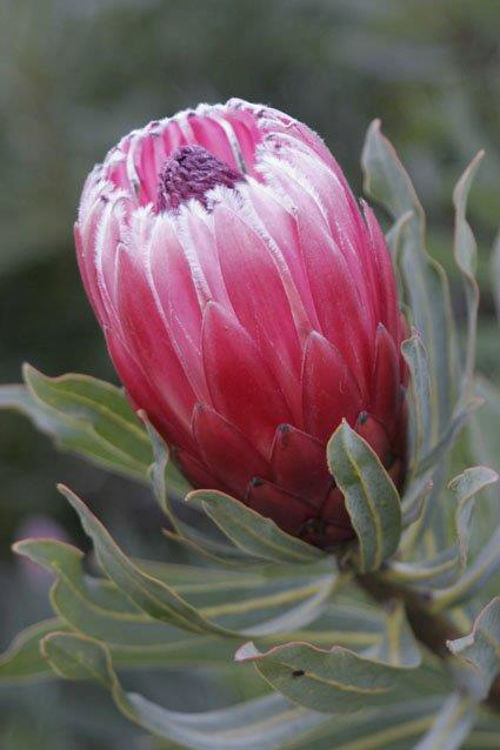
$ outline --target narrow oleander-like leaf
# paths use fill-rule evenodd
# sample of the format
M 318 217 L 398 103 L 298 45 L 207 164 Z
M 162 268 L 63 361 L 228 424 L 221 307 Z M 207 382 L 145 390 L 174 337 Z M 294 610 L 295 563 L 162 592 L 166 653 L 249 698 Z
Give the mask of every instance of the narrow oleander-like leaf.
M 400 297 L 402 297 L 403 283 L 399 269 L 401 257 L 401 253 L 404 246 L 405 234 L 409 222 L 413 217 L 413 211 L 407 211 L 398 218 L 386 234 L 386 242 L 392 258 L 393 266 L 397 287 L 400 293 Z M 409 310 L 404 313 L 410 318 Z
M 418 470 L 418 463 L 422 456 L 427 454 L 437 438 L 436 431 L 436 423 L 432 416 L 433 403 L 435 403 L 432 391 L 432 384 L 427 351 L 421 337 L 414 328 L 411 337 L 402 343 L 401 350 L 410 370 L 410 378 L 409 385 L 411 397 L 410 402 L 412 417 L 410 424 L 414 433 L 412 437 L 412 447 L 414 470 Z
M 482 404 L 482 399 L 471 397 L 469 401 L 463 401 L 459 402 L 445 432 L 433 448 L 420 462 L 419 468 L 420 476 L 424 477 L 431 475 L 433 486 L 428 499 L 425 503 L 422 514 L 416 523 L 406 529 L 401 541 L 400 550 L 402 558 L 409 559 L 431 557 L 436 555 L 437 550 L 447 548 L 453 541 L 452 529 L 453 525 L 453 509 L 451 504 L 443 501 L 442 493 L 447 479 L 447 464 L 451 449 L 458 434 L 472 414 Z
M 391 143 L 381 133 L 381 120 L 374 120 L 368 130 L 362 154 L 361 161 L 364 174 L 364 190 L 376 200 L 387 208 L 396 220 L 411 211 L 411 230 L 419 235 L 423 235 L 425 219 L 424 213 L 413 186 L 398 157 Z
M 392 703 L 384 707 L 357 712 L 354 717 L 350 714 L 334 717 L 327 723 L 312 731 L 303 740 L 278 749 L 304 750 L 408 750 L 429 727 L 432 723 L 435 712 L 442 700 L 437 698 L 413 699 L 395 702 L 392 696 Z
M 259 569 L 252 567 L 245 570 L 229 571 L 222 569 L 199 568 L 164 564 L 138 566 L 152 573 L 156 578 L 169 584 L 203 615 L 216 623 L 234 631 L 264 636 L 274 634 L 280 638 L 283 631 L 307 626 L 321 615 L 337 581 L 337 576 L 332 574 L 331 565 L 305 564 L 299 571 L 289 566 L 283 567 L 267 566 Z
M 192 487 L 171 460 L 168 447 L 148 419 L 146 413 L 142 411 L 137 413 L 144 424 L 152 446 L 154 460 L 148 470 L 148 478 L 151 484 L 155 498 L 163 512 L 167 515 L 174 529 L 179 533 L 179 523 L 170 503 L 169 493 L 170 489 L 183 497 Z
M 334 433 L 327 446 L 327 456 L 329 468 L 344 495 L 347 509 L 359 541 L 359 569 L 364 572 L 376 569 L 396 551 L 401 534 L 401 507 L 399 495 L 396 488 L 371 447 L 343 421 Z
M 65 486 L 59 486 L 60 491 L 67 499 L 77 513 L 84 529 L 93 541 L 97 557 L 103 570 L 116 585 L 122 591 L 143 611 L 154 619 L 167 622 L 178 627 L 195 632 L 229 635 L 226 630 L 210 622 L 166 584 L 142 572 L 120 549 L 104 527 L 79 498 Z
M 481 611 L 474 623 L 471 633 L 466 636 L 452 641 L 448 641 L 447 645 L 451 652 L 460 658 L 472 672 L 473 678 L 472 688 L 475 696 L 478 700 L 482 700 L 488 693 L 492 683 L 500 669 L 500 597 L 496 597 Z
M 500 392 L 494 384 L 483 377 L 476 376 L 475 387 L 478 394 L 484 401 L 484 405 L 473 415 L 468 428 L 468 448 L 477 463 L 490 467 L 500 473 L 500 431 L 497 427 L 500 423 Z M 481 513 L 477 513 L 475 517 L 475 533 L 471 541 L 474 552 L 481 548 L 484 540 L 490 535 L 492 529 L 497 527 L 500 523 L 500 491 L 498 485 L 491 485 L 485 488 L 481 498 Z
M 428 472 L 430 469 L 438 467 L 452 447 L 458 434 L 475 411 L 483 405 L 484 401 L 482 397 L 478 396 L 471 396 L 466 399 L 459 400 L 452 414 L 445 430 L 436 444 L 421 460 L 419 466 L 419 472 L 422 474 Z
M 433 481 L 430 471 L 422 476 L 416 477 L 411 481 L 405 491 L 401 501 L 402 519 L 404 529 L 419 520 L 424 511 L 425 505 L 433 488 Z
M 149 701 L 140 695 L 124 691 L 113 669 L 110 653 L 105 645 L 95 640 L 73 635 L 54 634 L 43 641 L 43 652 L 53 669 L 58 673 L 70 679 L 94 679 L 109 689 L 118 708 L 127 718 L 153 734 L 178 746 L 200 750 L 253 750 L 256 746 L 261 750 L 276 750 L 303 733 L 326 722 L 327 718 L 318 713 L 294 707 L 280 696 L 273 695 L 251 701 L 233 708 L 194 714 L 171 711 Z
M 391 253 L 396 272 L 397 271 L 399 254 L 401 250 L 404 231 L 409 221 L 414 218 L 414 214 L 413 210 L 409 210 L 398 217 L 386 235 L 386 239 L 387 245 Z M 369 186 L 365 184 L 365 188 L 369 193 Z
M 247 643 L 238 650 L 235 659 L 241 662 L 252 661 L 260 673 L 273 688 L 291 700 L 300 705 L 322 712 L 335 714 L 365 708 L 385 700 L 387 694 L 396 687 L 399 669 L 361 656 L 350 650 L 337 646 L 327 651 L 315 647 L 307 643 L 290 643 L 275 647 L 264 653 L 259 652 L 253 643 Z
M 376 647 L 364 653 L 368 657 L 395 667 L 417 668 L 421 663 L 422 656 L 412 631 L 407 621 L 405 609 L 402 602 L 394 600 L 387 604 L 385 611 L 385 626 L 383 638 Z
M 356 722 L 350 714 L 340 713 L 334 716 L 296 706 L 278 694 L 269 695 L 228 708 L 200 713 L 186 713 L 168 710 L 134 693 L 125 692 L 114 671 L 111 656 L 106 646 L 98 641 L 75 635 L 53 634 L 44 643 L 44 652 L 55 670 L 71 679 L 94 679 L 110 691 L 117 707 L 127 718 L 167 743 L 165 747 L 199 750 L 271 750 L 346 750 L 366 750 L 368 741 L 370 750 L 400 750 L 428 729 L 442 701 L 438 696 L 419 698 L 387 694 L 385 703 L 379 708 L 366 708 L 356 715 Z M 427 693 L 428 683 L 424 681 L 420 689 Z M 389 727 L 387 721 L 388 709 L 391 719 Z
M 455 187 L 453 198 L 455 209 L 455 232 L 454 251 L 455 259 L 464 279 L 467 305 L 467 345 L 462 388 L 465 393 L 472 388 L 473 381 L 476 347 L 477 314 L 479 302 L 479 288 L 475 279 L 477 248 L 474 236 L 466 218 L 467 198 L 474 178 L 480 163 L 485 153 L 480 151 L 469 165 Z
M 445 608 L 459 605 L 478 594 L 487 582 L 500 571 L 500 526 L 492 534 L 470 566 L 466 568 L 456 583 L 446 588 L 437 590 L 432 593 L 432 606 L 435 611 L 439 611 Z
M 402 230 L 403 235 L 399 266 L 413 318 L 413 323 L 421 334 L 429 353 L 432 390 L 436 400 L 432 410 L 433 419 L 439 420 L 433 428 L 439 434 L 445 429 L 451 414 L 455 392 L 454 379 L 456 368 L 455 336 L 448 282 L 443 270 L 435 260 L 428 255 L 425 246 L 425 216 L 413 186 L 392 145 L 380 131 L 380 121 L 375 120 L 368 130 L 362 155 L 365 191 L 386 208 L 397 223 L 409 210 L 413 213 Z
M 209 531 L 203 531 L 180 520 L 174 510 L 169 495 L 169 491 L 174 490 L 183 497 L 193 489 L 171 461 L 168 447 L 147 418 L 145 412 L 138 412 L 145 425 L 153 447 L 154 461 L 148 471 L 148 477 L 152 487 L 153 493 L 160 507 L 167 516 L 172 526 L 174 531 L 165 530 L 165 534 L 170 541 L 183 548 L 214 561 L 229 565 L 236 564 L 242 561 L 249 562 L 249 555 L 232 544 L 226 544 L 218 529 L 214 526 L 215 534 L 210 535 Z
M 38 429 L 47 434 L 53 439 L 57 446 L 64 450 L 72 451 L 99 465 L 108 470 L 137 479 L 144 480 L 147 466 L 128 460 L 111 446 L 96 435 L 91 425 L 62 413 L 45 404 L 38 399 L 23 385 L 0 386 L 0 408 L 7 408 L 18 411 L 29 418 Z
M 274 645 L 278 640 L 284 643 L 294 641 L 304 641 L 322 648 L 330 648 L 333 644 L 343 646 L 357 652 L 376 647 L 384 637 L 386 624 L 385 618 L 379 607 L 365 605 L 358 602 L 354 603 L 343 600 L 341 595 L 337 595 L 327 606 L 320 616 L 306 628 L 292 632 L 278 634 L 279 638 L 274 638 Z M 264 639 L 254 639 L 257 643 L 262 644 Z
M 29 540 L 16 544 L 16 550 L 56 573 L 60 579 L 54 586 L 52 593 L 53 606 L 73 627 L 92 637 L 135 648 L 145 645 L 166 646 L 165 659 L 170 646 L 179 638 L 185 643 L 185 635 L 172 631 L 172 625 L 225 637 L 265 637 L 306 627 L 321 615 L 338 579 L 330 565 L 303 565 L 299 572 L 281 568 L 230 572 L 224 569 L 200 568 L 170 564 L 142 565 L 129 560 L 115 547 L 106 565 L 111 565 L 118 589 L 109 582 L 89 578 L 83 574 L 81 553 L 70 545 L 48 540 Z M 130 595 L 130 586 L 145 586 L 149 596 L 164 598 L 170 595 L 175 617 L 169 619 L 163 610 L 158 615 L 151 601 L 142 603 Z M 194 619 L 188 628 L 180 615 Z M 116 580 L 116 570 L 121 564 L 121 569 Z M 216 648 L 215 652 L 227 652 L 222 648 Z M 101 562 L 103 553 L 96 549 Z M 130 579 L 133 572 L 134 584 Z
M 17 635 L 5 652 L 0 655 L 0 684 L 10 684 L 20 681 L 35 681 L 53 678 L 54 674 L 40 654 L 40 642 L 42 638 L 51 633 L 67 630 L 67 626 L 61 618 L 52 618 L 30 626 Z
M 458 550 L 456 546 L 452 546 L 434 557 L 416 562 L 405 562 L 398 560 L 391 561 L 384 572 L 384 577 L 391 582 L 408 585 L 417 588 L 438 588 L 448 585 L 457 578 L 460 571 L 460 563 Z
M 442 268 L 427 252 L 425 242 L 425 217 L 412 184 L 389 141 L 380 133 L 380 123 L 376 120 L 369 129 L 362 157 L 366 190 L 385 206 L 396 222 L 410 210 L 413 214 L 400 231 L 400 250 L 397 255 L 399 270 L 412 323 L 419 332 L 428 355 L 428 399 L 421 400 L 427 412 L 414 408 L 416 429 L 410 429 L 410 455 L 415 459 L 410 466 L 411 474 L 423 475 L 430 471 L 435 486 L 420 521 L 406 534 L 404 539 L 405 555 L 413 551 L 420 557 L 435 553 L 449 544 L 450 520 L 449 504 L 436 501 L 446 479 L 446 459 L 461 429 L 482 401 L 473 395 L 473 388 L 461 388 L 460 377 L 463 371 L 457 357 L 456 334 L 452 311 L 448 281 Z M 458 194 L 459 212 L 465 210 L 466 185 L 462 184 Z M 464 240 L 464 217 L 459 217 L 457 224 L 457 239 Z M 431 427 L 424 432 L 432 439 L 419 450 L 423 436 L 423 422 Z M 469 334 L 475 324 L 474 306 L 470 306 Z M 472 335 L 471 341 L 468 368 L 472 358 L 474 344 Z M 470 171 L 464 180 L 468 185 Z
M 29 417 L 38 428 L 51 436 L 60 448 L 73 451 L 110 470 L 138 479 L 145 480 L 147 470 L 153 459 L 151 447 L 147 433 L 129 405 L 122 390 L 112 385 L 88 376 L 70 374 L 54 378 L 48 377 L 26 364 L 23 370 L 26 386 L 4 386 L 0 391 L 0 407 L 15 409 Z
M 56 621 L 60 626 L 52 629 L 70 628 L 86 636 L 106 641 L 118 665 L 129 666 L 163 666 L 212 664 L 228 662 L 234 651 L 234 643 L 230 640 L 187 633 L 165 623 L 152 620 L 145 615 L 125 596 L 107 580 L 92 578 L 84 574 L 82 553 L 72 546 L 59 541 L 34 539 L 17 542 L 14 550 L 58 575 L 51 591 L 51 603 L 60 619 Z M 38 638 L 35 647 L 41 662 L 38 646 Z
M 187 502 L 202 508 L 205 512 L 224 534 L 240 549 L 258 559 L 282 563 L 302 564 L 319 560 L 326 557 L 321 551 L 283 532 L 272 520 L 265 518 L 233 498 L 221 492 L 204 490 L 197 490 L 190 493 L 186 498 Z
M 60 419 L 59 415 L 53 411 L 43 407 L 43 405 L 36 401 L 26 386 L 22 384 L 9 384 L 0 386 L 0 408 L 5 409 L 10 409 L 19 412 L 30 419 L 39 430 L 54 437 L 59 431 L 62 436 L 73 431 L 71 426 Z
M 468 540 L 470 532 L 470 526 L 475 498 L 477 494 L 487 486 L 492 484 L 498 481 L 498 474 L 493 470 L 482 466 L 469 468 L 449 482 L 449 488 L 453 490 L 457 498 L 456 523 L 458 541 L 459 545 L 461 562 L 463 567 L 466 565 L 468 552 Z
M 41 652 L 43 656 L 57 675 L 67 680 L 95 680 L 103 685 L 106 689 L 111 689 L 112 683 L 108 670 L 109 655 L 105 649 L 99 647 L 97 642 L 75 634 L 62 632 L 47 635 L 41 642 Z
M 421 475 L 414 476 L 409 479 L 402 498 L 402 514 L 403 530 L 398 550 L 400 560 L 413 560 L 415 548 L 419 542 L 424 532 L 425 521 L 430 516 L 430 504 L 439 491 L 434 482 L 434 470 L 432 469 Z M 442 484 L 438 481 L 438 487 Z
M 162 533 L 172 546 L 198 559 L 205 559 L 208 564 L 222 565 L 232 569 L 253 564 L 261 564 L 262 561 L 234 545 L 225 537 L 221 533 L 217 526 L 213 523 L 213 529 L 202 530 L 178 520 L 178 528 L 181 533 L 174 532 L 163 528 Z
M 438 714 L 430 730 L 416 746 L 413 750 L 458 750 L 463 747 L 463 743 L 470 731 L 475 717 L 475 707 L 470 699 L 455 693 L 446 702 Z

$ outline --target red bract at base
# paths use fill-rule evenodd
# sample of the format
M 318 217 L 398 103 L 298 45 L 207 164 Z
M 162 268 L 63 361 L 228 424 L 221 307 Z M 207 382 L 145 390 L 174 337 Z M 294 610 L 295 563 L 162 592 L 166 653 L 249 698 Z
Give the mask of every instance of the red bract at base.
M 363 205 L 361 213 L 341 170 L 319 137 L 305 126 L 278 111 L 234 99 L 223 105 L 202 105 L 128 134 L 92 172 L 85 184 L 75 231 L 79 262 L 85 288 L 105 335 L 112 360 L 135 408 L 144 410 L 171 448 L 176 461 L 195 487 L 221 490 L 236 497 L 289 532 L 323 548 L 354 536 L 341 494 L 327 468 L 324 446 L 343 417 L 369 442 L 398 485 L 402 481 L 405 439 L 404 368 L 399 349 L 405 331 L 398 304 L 393 270 L 384 237 L 370 207 Z

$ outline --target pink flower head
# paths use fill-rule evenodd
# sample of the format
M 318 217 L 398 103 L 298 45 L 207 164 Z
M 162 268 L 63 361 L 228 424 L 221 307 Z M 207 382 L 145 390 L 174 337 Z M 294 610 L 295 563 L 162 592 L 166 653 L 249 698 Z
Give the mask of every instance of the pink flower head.
M 401 480 L 405 444 L 404 371 L 399 350 L 404 331 L 398 305 L 393 269 L 382 232 L 370 208 L 364 204 L 362 214 L 339 167 L 319 137 L 307 127 L 276 110 L 233 99 L 222 105 L 202 105 L 130 133 L 96 166 L 85 183 L 75 232 L 80 268 L 86 291 L 105 335 L 111 357 L 134 407 L 143 409 L 171 447 L 176 461 L 195 487 L 218 489 L 233 495 L 292 534 L 323 547 L 354 536 L 342 496 L 327 468 L 324 446 L 343 417 L 370 443 L 397 483 Z

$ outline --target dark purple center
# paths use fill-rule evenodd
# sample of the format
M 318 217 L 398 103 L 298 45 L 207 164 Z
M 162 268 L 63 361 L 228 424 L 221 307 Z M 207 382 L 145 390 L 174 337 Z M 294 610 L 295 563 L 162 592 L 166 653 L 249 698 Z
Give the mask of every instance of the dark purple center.
M 207 208 L 206 192 L 218 185 L 223 185 L 230 188 L 234 187 L 235 183 L 244 179 L 242 174 L 198 145 L 180 146 L 174 151 L 166 162 L 159 176 L 157 207 L 157 211 L 175 210 L 184 202 L 193 198 L 198 200 Z

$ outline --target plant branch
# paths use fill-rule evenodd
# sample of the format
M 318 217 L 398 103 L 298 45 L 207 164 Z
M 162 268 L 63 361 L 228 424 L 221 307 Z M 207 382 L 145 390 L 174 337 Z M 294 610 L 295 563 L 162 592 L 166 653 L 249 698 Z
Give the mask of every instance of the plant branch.
M 395 584 L 384 579 L 383 575 L 379 573 L 359 574 L 356 579 L 361 588 L 380 604 L 394 599 L 398 599 L 404 602 L 409 624 L 417 640 L 440 658 L 450 661 L 453 657 L 446 644 L 447 640 L 454 640 L 464 635 L 445 614 L 431 612 L 429 600 L 425 594 L 412 590 L 399 584 Z M 485 702 L 488 706 L 500 713 L 500 673 L 494 681 Z

